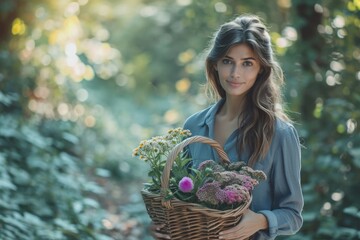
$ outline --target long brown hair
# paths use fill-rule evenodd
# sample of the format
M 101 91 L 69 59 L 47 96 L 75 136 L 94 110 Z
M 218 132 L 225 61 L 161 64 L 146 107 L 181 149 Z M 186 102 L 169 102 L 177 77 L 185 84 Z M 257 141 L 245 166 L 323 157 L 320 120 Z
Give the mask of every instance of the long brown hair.
M 280 118 L 286 121 L 290 121 L 282 108 L 281 87 L 283 83 L 283 72 L 279 65 L 275 59 L 271 44 L 270 36 L 266 27 L 258 17 L 253 15 L 241 15 L 230 22 L 223 24 L 216 33 L 212 41 L 211 46 L 206 59 L 206 73 L 208 81 L 208 88 L 209 92 L 213 97 L 226 99 L 226 94 L 220 83 L 218 73 L 214 67 L 217 61 L 224 57 L 231 47 L 235 45 L 245 43 L 252 49 L 257 56 L 260 62 L 261 70 L 252 88 L 250 89 L 245 98 L 244 110 L 238 118 L 243 120 L 239 125 L 243 133 L 238 136 L 238 150 L 241 151 L 246 147 L 251 154 L 248 163 L 251 167 L 260 159 L 265 157 L 270 147 L 275 128 L 276 118 Z

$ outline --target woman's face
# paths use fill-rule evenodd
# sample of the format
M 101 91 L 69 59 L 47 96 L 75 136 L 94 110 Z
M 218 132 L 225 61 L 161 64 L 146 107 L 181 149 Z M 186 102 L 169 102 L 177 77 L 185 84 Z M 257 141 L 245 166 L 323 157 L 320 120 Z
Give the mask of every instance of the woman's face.
M 258 59 L 251 48 L 246 44 L 240 44 L 234 46 L 230 48 L 227 54 L 217 62 L 214 66 L 218 73 L 221 85 L 226 93 L 227 97 L 234 96 L 244 96 L 248 91 L 254 84 L 261 67 Z

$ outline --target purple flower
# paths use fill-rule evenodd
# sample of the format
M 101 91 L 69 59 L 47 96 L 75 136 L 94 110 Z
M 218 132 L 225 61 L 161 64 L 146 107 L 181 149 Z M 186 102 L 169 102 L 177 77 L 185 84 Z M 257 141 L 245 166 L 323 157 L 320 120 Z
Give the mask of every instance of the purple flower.
M 255 179 L 254 179 L 249 176 L 245 176 L 242 182 L 242 185 L 250 191 L 254 189 L 254 186 L 258 185 L 260 183 Z
M 187 177 L 183 177 L 180 181 L 178 186 L 181 191 L 185 193 L 191 192 L 193 190 L 194 186 L 194 184 L 191 178 Z
M 219 189 L 215 194 L 216 199 L 220 202 L 218 203 L 222 203 L 221 204 L 226 202 L 227 198 L 227 194 L 226 191 L 225 191 L 221 189 Z
M 215 173 L 215 179 L 219 181 L 222 185 L 224 185 L 228 184 L 235 179 L 237 175 L 236 176 L 236 172 L 226 171 L 222 172 Z
M 234 184 L 238 184 L 244 186 L 249 190 L 253 190 L 255 186 L 259 184 L 258 180 L 254 179 L 250 176 L 231 171 L 226 171 L 222 172 L 218 172 L 214 174 L 214 178 L 221 183 L 222 186 L 226 186 Z
M 230 163 L 227 167 L 227 170 L 232 171 L 237 171 L 241 170 L 245 165 L 246 167 L 246 163 L 242 161 L 238 161 L 240 162 L 234 162 Z
M 197 198 L 198 196 L 199 201 L 212 204 L 213 205 L 220 204 L 218 203 L 222 201 L 225 199 L 218 199 L 219 196 L 220 198 L 220 192 L 222 191 L 220 187 L 220 183 L 218 182 L 208 182 L 210 183 L 206 183 L 200 188 L 199 188 L 196 194 Z
M 198 169 L 198 170 L 203 171 L 207 168 L 208 168 L 212 169 L 215 172 L 220 172 L 226 170 L 223 167 L 213 160 L 206 160 L 199 164 Z

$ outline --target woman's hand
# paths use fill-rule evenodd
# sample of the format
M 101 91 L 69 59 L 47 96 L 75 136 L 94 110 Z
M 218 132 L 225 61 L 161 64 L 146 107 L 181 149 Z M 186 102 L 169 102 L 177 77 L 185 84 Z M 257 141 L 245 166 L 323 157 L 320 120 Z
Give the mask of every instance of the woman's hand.
M 151 234 L 154 238 L 155 239 L 159 240 L 166 239 L 170 239 L 170 236 L 161 231 L 161 229 L 166 225 L 164 224 L 159 225 L 151 224 L 149 228 Z
M 252 211 L 248 209 L 244 213 L 242 219 L 238 225 L 230 229 L 220 232 L 220 234 L 219 239 L 230 240 L 243 240 L 247 239 L 260 230 L 267 229 L 268 227 L 267 219 L 266 218 L 263 214 L 259 214 Z

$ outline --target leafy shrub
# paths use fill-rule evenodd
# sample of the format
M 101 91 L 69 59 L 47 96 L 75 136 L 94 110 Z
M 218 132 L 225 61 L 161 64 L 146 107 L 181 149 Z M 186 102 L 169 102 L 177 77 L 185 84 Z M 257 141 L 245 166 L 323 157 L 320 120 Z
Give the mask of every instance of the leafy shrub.
M 92 193 L 99 194 L 104 190 L 84 176 L 84 164 L 81 153 L 77 147 L 81 139 L 74 134 L 77 127 L 75 123 L 39 118 L 21 119 L 16 115 L 5 112 L 0 115 L 0 227 L 0 239 L 12 240 L 45 239 L 110 239 L 104 235 L 100 234 L 103 228 L 101 222 L 104 212 L 100 207 L 98 202 L 87 196 Z M 11 105 L 11 96 L 2 93 L 0 100 L 1 105 Z

